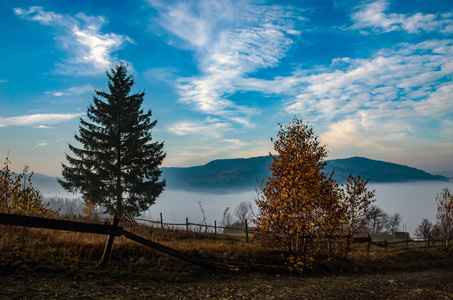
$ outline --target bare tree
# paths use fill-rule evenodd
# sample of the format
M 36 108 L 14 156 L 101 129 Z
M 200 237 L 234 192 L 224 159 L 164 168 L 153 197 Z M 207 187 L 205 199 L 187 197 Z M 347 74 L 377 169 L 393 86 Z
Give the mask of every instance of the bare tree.
M 252 209 L 251 208 L 251 204 L 252 203 L 243 201 L 237 206 L 234 212 L 234 214 L 236 217 L 238 222 L 242 224 L 244 224 L 246 220 L 250 219 Z
M 421 223 L 416 229 L 414 233 L 416 237 L 426 239 L 424 240 L 428 240 L 431 238 L 432 234 L 433 224 L 427 219 L 423 219 Z
M 398 213 L 394 213 L 393 215 L 388 217 L 386 225 L 387 231 L 390 234 L 394 234 L 394 232 L 399 230 L 399 227 L 401 223 L 402 219 L 401 215 Z
M 368 222 L 368 227 L 369 233 L 374 234 L 379 234 L 383 232 L 385 228 L 389 218 L 387 213 L 386 213 L 380 208 L 376 205 L 372 205 L 369 211 Z
M 224 211 L 223 216 L 223 218 L 220 224 L 221 226 L 228 227 L 233 223 L 233 217 L 231 215 L 230 210 L 229 212 L 230 208 L 231 207 L 227 207 Z

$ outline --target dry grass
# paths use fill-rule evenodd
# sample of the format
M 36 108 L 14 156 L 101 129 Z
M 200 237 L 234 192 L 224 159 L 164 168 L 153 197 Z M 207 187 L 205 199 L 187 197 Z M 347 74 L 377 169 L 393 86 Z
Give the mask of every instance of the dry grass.
M 0 226 L 0 272 L 13 273 L 39 270 L 62 273 L 71 276 L 111 276 L 132 277 L 143 276 L 156 279 L 168 277 L 189 278 L 206 272 L 201 269 L 122 237 L 115 238 L 111 262 L 106 269 L 98 269 L 96 265 L 101 256 L 107 236 L 91 234 L 41 229 Z M 243 272 L 249 272 L 255 270 L 270 272 L 288 272 L 283 270 L 282 253 L 262 247 L 253 241 L 247 244 L 242 236 L 218 235 L 181 230 L 166 230 L 135 224 L 125 224 L 125 229 L 146 238 L 194 256 L 222 263 L 238 264 Z M 373 251 L 368 258 L 362 244 L 357 246 L 347 259 L 342 258 L 316 264 L 312 272 L 316 274 L 363 273 L 379 273 L 397 271 L 412 271 L 453 266 L 453 257 L 451 253 L 447 256 L 443 249 L 437 248 L 403 251 L 391 253 Z

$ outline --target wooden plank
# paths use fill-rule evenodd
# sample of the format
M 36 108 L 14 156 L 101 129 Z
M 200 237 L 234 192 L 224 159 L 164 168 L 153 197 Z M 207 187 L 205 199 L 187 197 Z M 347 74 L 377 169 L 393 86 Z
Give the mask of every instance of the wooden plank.
M 174 249 L 152 241 L 143 238 L 125 230 L 121 230 L 121 232 L 125 237 L 135 241 L 151 248 L 183 260 L 196 265 L 209 269 L 237 270 L 237 267 L 233 266 L 226 265 L 214 263 L 191 256 Z
M 0 224 L 16 226 L 20 226 L 40 228 L 49 229 L 70 231 L 79 232 L 99 234 L 120 236 L 122 227 L 115 227 L 108 224 L 101 224 L 87 223 L 72 221 L 65 220 L 49 219 L 19 215 L 16 215 L 0 213 Z

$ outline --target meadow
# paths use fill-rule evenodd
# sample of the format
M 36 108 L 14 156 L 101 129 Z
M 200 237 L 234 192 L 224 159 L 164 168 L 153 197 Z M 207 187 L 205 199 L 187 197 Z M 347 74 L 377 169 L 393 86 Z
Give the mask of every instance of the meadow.
M 97 266 L 105 244 L 106 236 L 84 233 L 60 231 L 46 229 L 0 226 L 0 299 L 23 298 L 58 298 L 63 296 L 71 298 L 110 297 L 115 295 L 121 299 L 143 298 L 237 298 L 241 299 L 266 298 L 273 294 L 275 299 L 296 297 L 320 298 L 338 295 L 339 290 L 348 291 L 348 295 L 379 295 L 384 298 L 386 294 L 382 294 L 388 284 L 394 280 L 403 282 L 398 293 L 409 290 L 413 291 L 416 286 L 425 286 L 414 299 L 426 294 L 432 296 L 433 289 L 442 282 L 445 286 L 435 288 L 441 297 L 453 297 L 453 256 L 441 247 L 437 247 L 390 252 L 374 250 L 367 256 L 363 244 L 356 245 L 350 256 L 316 263 L 313 268 L 302 274 L 290 272 L 285 266 L 281 251 L 266 248 L 252 240 L 247 243 L 243 235 L 214 234 L 176 229 L 164 229 L 133 223 L 125 223 L 125 229 L 143 237 L 157 242 L 193 256 L 239 267 L 239 271 L 210 271 L 185 262 L 121 237 L 115 239 L 110 263 L 102 268 Z M 319 290 L 316 286 L 320 287 L 325 284 L 326 288 Z M 353 282 L 362 283 L 356 286 Z

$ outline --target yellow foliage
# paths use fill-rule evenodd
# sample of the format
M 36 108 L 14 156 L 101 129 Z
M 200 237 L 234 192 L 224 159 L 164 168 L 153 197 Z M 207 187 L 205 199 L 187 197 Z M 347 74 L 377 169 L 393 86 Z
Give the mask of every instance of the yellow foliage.
M 301 120 L 294 119 L 288 126 L 280 126 L 277 139 L 274 143 L 274 148 L 279 156 L 272 156 L 272 161 L 269 167 L 272 172 L 272 176 L 267 178 L 266 183 L 261 186 L 256 203 L 259 209 L 259 214 L 255 220 L 258 232 L 254 236 L 259 240 L 268 245 L 271 240 L 273 246 L 287 250 L 289 254 L 287 262 L 299 270 L 310 265 L 316 255 L 325 253 L 326 247 L 320 245 L 330 242 L 336 231 L 341 228 L 343 213 L 341 202 L 341 193 L 331 175 L 325 174 L 323 170 L 326 164 L 323 160 L 327 155 L 325 146 L 321 146 L 314 134 L 313 129 L 304 124 Z
M 48 204 L 44 204 L 42 201 L 42 195 L 32 184 L 31 180 L 33 173 L 26 179 L 26 172 L 28 168 L 26 167 L 21 174 L 16 176 L 15 173 L 10 171 L 8 158 L 4 167 L 0 172 L 0 212 L 4 213 L 40 217 L 47 217 L 49 218 L 58 216 L 58 211 L 51 210 Z

